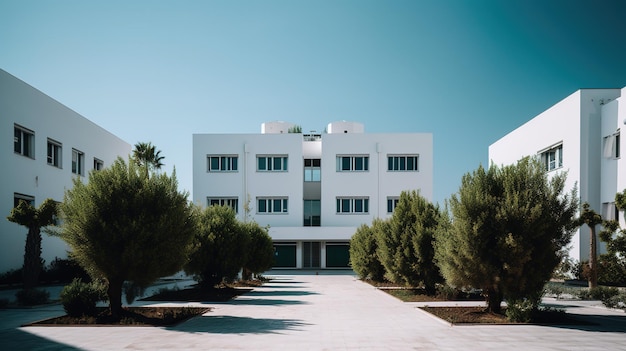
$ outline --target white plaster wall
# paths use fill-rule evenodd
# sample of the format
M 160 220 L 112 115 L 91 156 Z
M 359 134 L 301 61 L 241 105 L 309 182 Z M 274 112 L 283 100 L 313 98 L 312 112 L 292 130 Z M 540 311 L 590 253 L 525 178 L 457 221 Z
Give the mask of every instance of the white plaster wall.
M 4 147 L 0 148 L 0 162 L 7 167 L 0 189 L 0 212 L 6 217 L 13 206 L 14 193 L 21 193 L 35 197 L 35 205 L 39 206 L 46 198 L 51 198 L 59 202 L 63 200 L 64 191 L 72 187 L 72 180 L 75 176 L 71 171 L 72 149 L 74 148 L 84 153 L 84 170 L 86 175 L 92 169 L 94 157 L 103 161 L 105 167 L 113 163 L 118 156 L 127 160 L 131 150 L 131 145 L 93 123 L 77 113 L 3 70 L 0 70 L 0 106 L 1 140 L 5 140 Z M 22 265 L 26 233 L 27 229 L 4 220 L 0 222 L 0 245 L 4 254 L 0 255 L 0 271 L 17 268 Z M 14 127 L 15 123 L 35 132 L 35 159 L 13 153 Z M 67 247 L 62 240 L 42 234 L 42 257 L 48 265 L 55 257 L 66 258 Z M 62 169 L 47 164 L 47 141 L 49 137 L 62 144 Z M 87 182 L 88 176 L 81 176 L 81 180 Z

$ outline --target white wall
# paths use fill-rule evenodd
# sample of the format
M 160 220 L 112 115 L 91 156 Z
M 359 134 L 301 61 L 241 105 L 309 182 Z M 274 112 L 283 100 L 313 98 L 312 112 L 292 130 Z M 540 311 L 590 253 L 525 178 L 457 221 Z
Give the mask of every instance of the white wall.
M 130 145 L 107 131 L 22 81 L 0 69 L 0 139 L 5 141 L 0 149 L 0 161 L 6 168 L 0 188 L 0 212 L 4 218 L 8 215 L 13 205 L 14 192 L 36 197 L 34 205 L 38 206 L 47 198 L 51 198 L 59 202 L 63 200 L 64 191 L 72 187 L 72 179 L 76 176 L 71 172 L 72 150 L 74 148 L 84 153 L 84 170 L 86 175 L 92 169 L 94 157 L 103 161 L 105 167 L 111 164 L 119 155 L 126 160 L 131 151 Z M 23 260 L 24 247 L 27 229 L 3 219 L 0 223 L 0 243 L 3 253 L 0 257 L 0 272 L 21 267 Z M 30 129 L 35 133 L 35 155 L 34 159 L 13 153 L 14 124 Z M 42 249 L 42 258 L 49 264 L 55 257 L 66 258 L 67 247 L 63 241 L 43 234 Z M 62 144 L 62 166 L 58 168 L 47 164 L 47 141 L 49 137 Z M 87 182 L 88 176 L 80 176 L 81 180 Z

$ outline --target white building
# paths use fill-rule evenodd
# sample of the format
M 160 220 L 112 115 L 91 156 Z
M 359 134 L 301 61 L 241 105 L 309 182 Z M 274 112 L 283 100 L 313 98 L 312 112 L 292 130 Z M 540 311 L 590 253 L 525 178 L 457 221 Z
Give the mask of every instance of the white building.
M 277 267 L 302 268 L 324 268 L 347 267 L 349 263 L 348 242 L 360 224 L 371 224 L 373 219 L 389 217 L 402 190 L 419 190 L 424 197 L 432 201 L 433 173 L 433 145 L 432 134 L 420 133 L 392 134 L 366 134 L 362 124 L 353 122 L 335 122 L 328 125 L 325 134 L 288 133 L 293 124 L 283 122 L 263 123 L 261 134 L 193 134 L 193 201 L 204 206 L 214 204 L 230 205 L 235 209 L 240 220 L 253 220 L 263 226 L 270 225 L 269 233 L 274 240 Z
M 620 130 L 626 123 L 626 89 L 583 89 L 574 93 L 489 146 L 489 158 L 495 165 L 512 164 L 524 156 L 537 155 L 541 158 L 549 172 L 567 172 L 567 188 L 577 186 L 581 203 L 588 202 L 595 211 L 610 219 L 623 218 L 616 211 L 614 202 L 615 194 L 626 189 L 626 163 L 620 154 L 626 144 L 620 136 Z M 577 260 L 585 260 L 589 258 L 590 241 L 589 228 L 584 226 L 574 234 L 571 245 L 570 257 Z M 605 250 L 604 245 L 600 245 L 600 250 Z M 621 226 L 625 224 L 622 219 Z
M 47 198 L 62 202 L 65 190 L 72 187 L 72 178 L 79 177 L 86 181 L 88 172 L 109 165 L 119 156 L 126 159 L 132 150 L 130 145 L 63 105 L 17 78 L 0 69 L 0 120 L 2 133 L 0 139 L 5 141 L 0 151 L 0 163 L 7 167 L 0 184 L 0 213 L 3 219 L 0 223 L 0 247 L 2 251 L 0 258 L 0 272 L 22 267 L 27 228 L 5 220 L 11 210 L 20 199 L 24 199 L 38 206 Z M 59 239 L 42 233 L 42 257 L 48 265 L 56 257 L 65 258 L 67 250 L 65 243 Z

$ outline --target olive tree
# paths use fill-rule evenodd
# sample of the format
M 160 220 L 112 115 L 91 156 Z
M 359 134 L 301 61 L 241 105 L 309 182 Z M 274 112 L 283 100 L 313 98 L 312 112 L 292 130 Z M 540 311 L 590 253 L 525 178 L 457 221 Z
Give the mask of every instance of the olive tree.
M 178 191 L 175 173 L 171 175 L 150 173 L 146 169 L 147 165 L 141 166 L 118 158 L 109 168 L 90 172 L 87 185 L 78 178 L 74 180 L 73 188 L 66 191 L 64 201 L 61 205 L 62 229 L 59 234 L 71 247 L 70 255 L 94 276 L 104 278 L 108 284 L 107 291 L 112 316 L 119 317 L 122 311 L 122 288 L 125 281 L 144 288 L 159 277 L 177 273 L 185 263 L 192 236 L 196 228 L 196 221 L 193 208 L 187 201 L 187 194 Z
M 563 249 L 569 242 L 575 226 L 574 217 L 578 208 L 575 188 L 568 194 L 564 193 L 566 173 L 553 174 L 549 179 L 539 160 L 524 158 L 515 164 L 501 167 L 493 165 L 486 170 L 481 166 L 476 170 L 463 176 L 460 188 L 449 200 L 451 216 L 448 221 L 443 221 L 437 233 L 435 257 L 448 284 L 455 286 L 481 288 L 487 296 L 488 310 L 499 314 L 503 298 L 512 303 L 526 299 L 536 307 L 544 285 L 549 279 L 562 258 Z
M 240 223 L 241 229 L 248 238 L 248 242 L 245 262 L 243 264 L 243 279 L 251 279 L 253 274 L 259 274 L 271 268 L 274 263 L 274 251 L 272 239 L 268 233 L 268 229 L 255 222 Z

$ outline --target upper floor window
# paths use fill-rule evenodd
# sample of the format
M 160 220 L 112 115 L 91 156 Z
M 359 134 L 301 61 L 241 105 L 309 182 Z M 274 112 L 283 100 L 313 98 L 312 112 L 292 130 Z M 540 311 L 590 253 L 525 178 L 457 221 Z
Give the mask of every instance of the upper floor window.
M 398 204 L 399 200 L 399 197 L 387 197 L 387 213 L 393 213 Z
M 21 201 L 24 201 L 30 205 L 33 206 L 35 205 L 35 197 L 32 196 L 19 193 L 14 193 L 14 207 L 17 207 Z
M 235 213 L 238 213 L 238 198 L 236 197 L 209 197 L 208 196 L 207 201 L 208 206 L 227 206 L 233 209 Z
M 74 149 L 72 149 L 72 173 L 79 175 L 84 175 L 84 153 L 78 150 Z
M 603 153 L 604 158 L 611 158 L 616 159 L 620 158 L 620 132 L 618 129 L 617 133 L 608 136 L 604 138 Z
M 541 161 L 543 164 L 546 171 L 551 171 L 563 167 L 563 149 L 562 144 L 558 145 L 550 148 L 540 153 Z
M 234 155 L 212 155 L 207 157 L 208 163 L 208 168 L 207 166 L 209 172 L 225 172 L 229 171 L 234 172 L 238 170 L 238 156 Z
M 61 143 L 55 141 L 51 139 L 48 139 L 47 144 L 47 164 L 60 168 L 62 164 L 61 160 L 62 152 L 62 148 Z
M 418 171 L 418 159 L 419 159 L 418 155 L 388 155 L 388 171 Z
M 619 220 L 619 210 L 614 202 L 608 202 L 602 204 L 602 212 L 601 214 L 604 220 Z
M 257 198 L 257 213 L 288 213 L 288 198 Z
M 102 160 L 95 158 L 94 157 L 93 164 L 93 169 L 96 170 L 100 170 L 104 168 L 104 162 Z
M 288 171 L 288 156 L 257 156 L 257 171 Z
M 369 197 L 336 197 L 336 212 L 339 214 L 358 213 L 363 214 L 369 212 Z
M 321 181 L 321 159 L 304 159 L 304 182 L 317 182 Z
M 337 156 L 337 172 L 346 171 L 369 171 L 369 156 Z
M 30 130 L 20 126 L 14 124 L 14 152 L 21 155 L 35 159 L 34 150 L 34 132 Z

